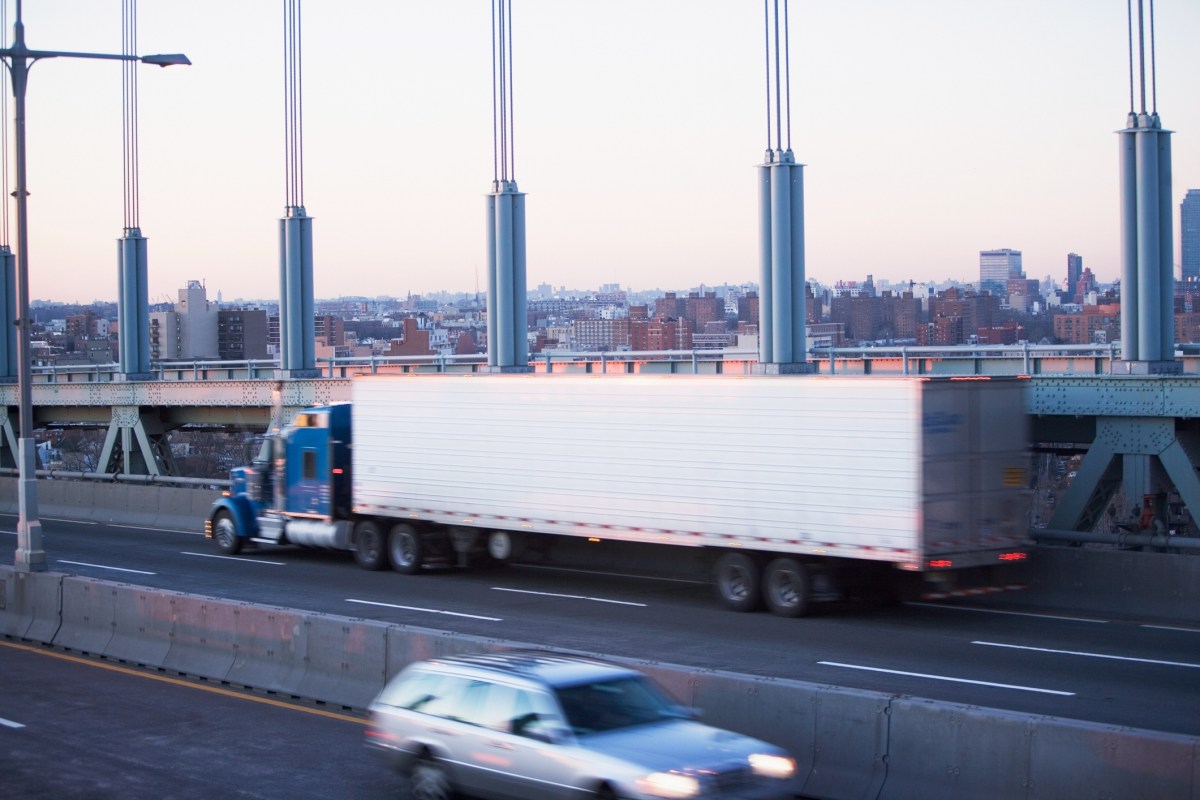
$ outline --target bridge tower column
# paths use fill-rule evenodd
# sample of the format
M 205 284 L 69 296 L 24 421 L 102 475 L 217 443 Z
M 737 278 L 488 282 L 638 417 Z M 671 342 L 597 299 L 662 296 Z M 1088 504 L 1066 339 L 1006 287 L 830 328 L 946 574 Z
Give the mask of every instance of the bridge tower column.
M 150 380 L 153 376 L 150 371 L 149 310 L 147 239 L 142 235 L 140 224 L 138 133 L 138 100 L 137 61 L 123 61 L 122 66 L 123 156 L 124 233 L 118 244 L 118 308 L 119 366 L 125 380 Z M 123 8 L 122 31 L 122 53 L 132 57 L 137 50 L 136 11 L 127 6 Z
M 791 146 L 790 113 L 790 50 L 788 40 L 788 0 L 773 0 L 773 4 L 765 3 L 764 22 L 766 57 L 767 146 L 763 164 L 759 168 L 760 249 L 761 259 L 759 313 L 759 363 L 755 371 L 767 374 L 804 374 L 814 372 L 816 366 L 807 360 L 803 164 L 797 164 Z
M 1136 0 L 1136 17 L 1130 4 L 1129 105 L 1126 128 L 1118 132 L 1120 176 L 1121 274 L 1121 332 L 1123 365 L 1130 374 L 1180 374 L 1183 365 L 1174 359 L 1174 292 L 1172 179 L 1170 131 L 1164 129 L 1157 111 L 1152 2 L 1147 20 L 1144 0 Z M 1150 66 L 1149 87 L 1146 72 L 1148 41 L 1150 46 Z M 1135 110 L 1135 95 L 1140 99 L 1140 108 Z
M 119 366 L 125 380 L 147 380 L 153 377 L 150 365 L 147 239 L 142 236 L 140 227 L 126 227 L 124 236 L 118 240 L 118 310 Z
M 16 258 L 8 244 L 0 244 L 0 382 L 15 382 L 17 378 L 17 353 L 18 331 L 17 323 Z
M 280 367 L 281 377 L 308 378 L 320 376 L 316 366 L 312 242 L 312 220 L 306 213 L 304 205 L 301 55 L 301 21 L 300 0 L 284 0 L 285 96 L 285 176 L 286 191 L 285 216 L 280 222 L 280 304 L 279 309 Z
M 515 175 L 515 151 L 513 117 L 512 54 L 512 0 L 492 0 L 493 123 L 494 172 L 491 192 L 487 197 L 487 253 L 488 269 L 487 302 L 487 372 L 530 372 L 528 345 L 525 217 L 525 195 L 518 190 Z

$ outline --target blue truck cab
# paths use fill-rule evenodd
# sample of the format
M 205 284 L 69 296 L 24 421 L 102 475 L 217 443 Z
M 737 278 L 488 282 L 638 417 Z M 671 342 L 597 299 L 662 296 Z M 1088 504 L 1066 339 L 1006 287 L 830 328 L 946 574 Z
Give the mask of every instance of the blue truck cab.
M 214 539 L 224 554 L 235 555 L 245 546 L 261 542 L 351 549 L 352 543 L 351 454 L 351 406 L 347 402 L 302 410 L 284 430 L 268 437 L 264 450 L 265 458 L 230 471 L 230 489 L 214 502 L 205 523 L 205 537 Z

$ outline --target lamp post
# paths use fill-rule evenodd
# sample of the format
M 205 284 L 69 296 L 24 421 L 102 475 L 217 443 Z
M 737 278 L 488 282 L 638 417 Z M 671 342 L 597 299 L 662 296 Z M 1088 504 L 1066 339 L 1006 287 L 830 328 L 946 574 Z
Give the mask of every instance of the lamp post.
M 168 54 L 141 56 L 121 54 L 105 54 L 59 51 L 31 50 L 25 44 L 21 0 L 17 0 L 12 46 L 0 49 L 0 58 L 8 68 L 12 82 L 14 102 L 14 134 L 16 185 L 13 195 L 16 199 L 17 245 L 16 281 L 18 414 L 19 418 L 18 451 L 18 540 L 14 566 L 20 571 L 45 571 L 46 565 L 36 498 L 36 448 L 33 440 L 30 349 L 31 322 L 29 308 L 28 273 L 28 242 L 25 101 L 28 72 L 33 62 L 47 58 L 76 58 L 141 62 L 160 66 L 187 65 L 191 63 L 184 54 Z

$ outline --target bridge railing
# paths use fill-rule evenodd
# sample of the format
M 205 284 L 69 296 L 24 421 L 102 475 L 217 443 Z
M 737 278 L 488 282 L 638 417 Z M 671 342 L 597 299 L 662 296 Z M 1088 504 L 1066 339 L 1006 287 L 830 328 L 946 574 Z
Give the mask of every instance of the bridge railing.
M 1097 375 L 1122 374 L 1127 367 L 1121 360 L 1120 343 L 1085 345 L 1021 344 L 1013 345 L 969 345 L 945 346 L 881 345 L 811 349 L 810 356 L 822 374 L 927 375 Z M 640 351 L 543 351 L 532 356 L 529 365 L 539 372 L 726 374 L 751 374 L 757 361 L 757 351 L 743 348 Z M 477 372 L 487 367 L 485 354 L 459 355 L 432 354 L 413 356 L 334 357 L 317 359 L 317 368 L 322 378 L 347 378 L 357 373 L 404 372 Z M 222 380 L 269 380 L 276 379 L 279 363 L 272 359 L 228 361 L 202 360 L 152 362 L 152 380 L 175 382 Z M 35 366 L 32 370 L 33 384 L 120 382 L 124 379 L 118 364 Z M 1176 347 L 1176 356 L 1185 374 L 1200 374 L 1200 344 L 1185 344 Z

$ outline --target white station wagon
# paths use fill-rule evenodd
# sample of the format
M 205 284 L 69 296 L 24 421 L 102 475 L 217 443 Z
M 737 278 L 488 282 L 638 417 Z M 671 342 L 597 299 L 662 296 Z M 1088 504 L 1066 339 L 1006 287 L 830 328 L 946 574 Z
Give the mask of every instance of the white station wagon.
M 406 795 L 414 800 L 447 800 L 460 791 L 473 796 L 511 800 L 648 800 L 725 797 L 734 800 L 773 800 L 795 796 L 795 762 L 784 750 L 753 738 L 701 724 L 672 702 L 642 674 L 625 667 L 537 651 L 442 658 L 414 663 L 397 675 L 371 704 L 366 742 L 384 753 L 404 777 Z

